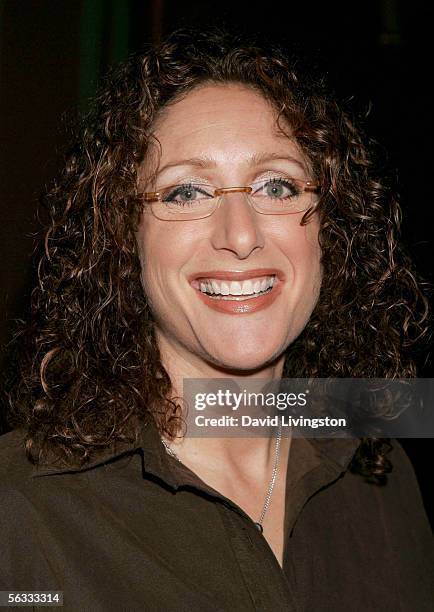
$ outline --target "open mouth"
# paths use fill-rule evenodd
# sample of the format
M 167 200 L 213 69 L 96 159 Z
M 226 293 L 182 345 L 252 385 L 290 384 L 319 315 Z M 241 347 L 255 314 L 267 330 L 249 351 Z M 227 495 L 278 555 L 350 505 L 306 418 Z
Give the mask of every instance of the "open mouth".
M 209 271 L 190 277 L 190 284 L 201 302 L 211 309 L 221 313 L 233 315 L 246 315 L 255 313 L 268 308 L 275 303 L 282 291 L 285 281 L 285 276 L 280 270 L 273 268 L 259 268 L 243 271 L 229 271 L 217 270 Z
M 206 296 L 214 300 L 231 301 L 243 301 L 255 299 L 271 293 L 278 281 L 275 275 L 266 276 L 248 279 L 241 281 L 233 281 L 210 278 L 206 279 L 200 278 L 192 282 L 192 286 Z

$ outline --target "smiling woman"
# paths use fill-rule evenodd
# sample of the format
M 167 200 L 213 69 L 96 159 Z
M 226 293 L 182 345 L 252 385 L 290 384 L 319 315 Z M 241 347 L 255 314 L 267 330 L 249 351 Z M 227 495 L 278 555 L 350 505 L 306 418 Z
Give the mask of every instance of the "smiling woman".
M 64 172 L 45 199 L 52 218 L 43 242 L 39 283 L 32 295 L 32 318 L 25 331 L 20 367 L 10 391 L 9 423 L 15 430 L 0 438 L 1 551 L 0 590 L 63 590 L 65 610 L 240 610 L 413 610 L 431 611 L 433 555 L 429 528 L 412 468 L 398 443 L 382 439 L 304 439 L 282 434 L 282 422 L 273 423 L 270 436 L 188 436 L 195 419 L 184 396 L 184 381 L 194 379 L 211 386 L 223 378 L 250 388 L 287 377 L 412 377 L 417 373 L 411 351 L 427 337 L 427 302 L 398 240 L 400 211 L 389 185 L 376 169 L 372 146 L 318 78 L 281 52 L 216 31 L 202 32 L 184 30 L 129 61 L 107 80 L 69 157 Z M 224 419 L 225 425 L 236 426 L 236 414 Z M 202 422 L 219 423 L 204 413 Z

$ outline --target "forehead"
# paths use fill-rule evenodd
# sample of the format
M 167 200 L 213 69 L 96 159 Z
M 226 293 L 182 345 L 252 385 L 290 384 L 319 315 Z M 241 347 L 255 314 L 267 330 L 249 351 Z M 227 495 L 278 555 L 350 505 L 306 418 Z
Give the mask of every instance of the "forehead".
M 183 98 L 165 108 L 154 123 L 153 134 L 160 145 L 159 158 L 159 167 L 161 168 L 191 157 L 209 158 L 211 165 L 242 163 L 255 156 L 278 155 L 291 155 L 305 165 L 302 152 L 291 136 L 290 126 L 281 118 L 277 124 L 278 115 L 275 108 L 261 93 L 241 84 L 207 84 L 194 89 Z

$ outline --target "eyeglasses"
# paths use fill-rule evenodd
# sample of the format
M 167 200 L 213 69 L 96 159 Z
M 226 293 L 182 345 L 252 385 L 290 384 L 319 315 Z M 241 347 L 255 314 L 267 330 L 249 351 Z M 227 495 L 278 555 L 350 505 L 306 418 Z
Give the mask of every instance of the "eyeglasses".
M 146 192 L 142 194 L 143 201 L 149 205 L 155 217 L 162 220 L 175 221 L 201 219 L 212 215 L 219 206 L 225 194 L 238 192 L 245 193 L 248 201 L 256 212 L 267 215 L 284 215 L 304 212 L 316 206 L 319 198 L 315 195 L 319 192 L 320 184 L 314 181 L 280 177 L 278 178 L 267 178 L 245 187 L 239 187 L 217 188 L 208 184 L 188 183 L 166 187 L 154 192 Z

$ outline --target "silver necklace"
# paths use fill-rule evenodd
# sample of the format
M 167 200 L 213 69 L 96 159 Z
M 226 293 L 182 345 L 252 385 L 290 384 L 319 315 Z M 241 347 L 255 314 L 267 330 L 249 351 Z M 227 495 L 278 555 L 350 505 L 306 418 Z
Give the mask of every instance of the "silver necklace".
M 266 496 L 259 520 L 254 523 L 258 530 L 263 534 L 263 522 L 267 511 L 271 502 L 272 495 L 277 477 L 279 464 L 281 440 L 282 434 L 282 426 L 280 423 L 279 425 L 275 443 L 275 456 L 273 468 Z M 161 439 L 164 446 L 168 454 L 180 462 L 181 462 L 180 458 L 166 442 L 164 439 Z

